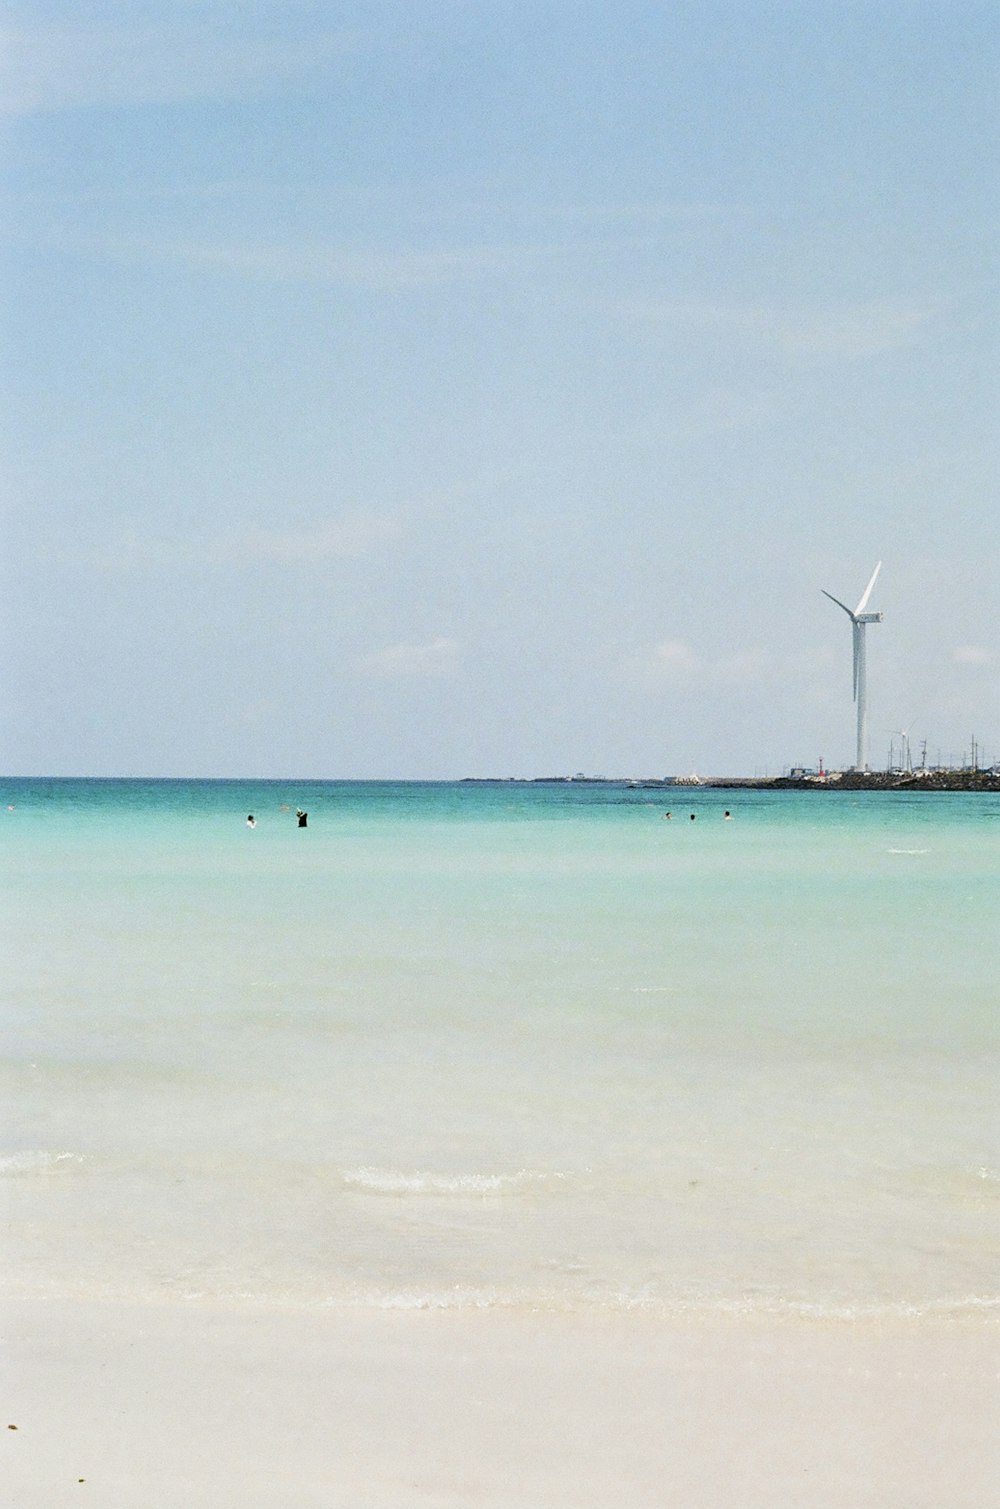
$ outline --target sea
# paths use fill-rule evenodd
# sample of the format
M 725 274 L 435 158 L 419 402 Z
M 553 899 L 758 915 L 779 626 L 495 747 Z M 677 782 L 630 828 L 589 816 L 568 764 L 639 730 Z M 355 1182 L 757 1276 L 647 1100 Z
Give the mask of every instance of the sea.
M 0 1175 L 5 1283 L 16 1294 L 234 1306 L 768 1315 L 831 1319 L 934 1315 L 1000 1319 L 1000 925 L 1000 794 L 764 790 L 569 782 L 374 783 L 310 781 L 9 779 L 0 781 L 4 1027 Z

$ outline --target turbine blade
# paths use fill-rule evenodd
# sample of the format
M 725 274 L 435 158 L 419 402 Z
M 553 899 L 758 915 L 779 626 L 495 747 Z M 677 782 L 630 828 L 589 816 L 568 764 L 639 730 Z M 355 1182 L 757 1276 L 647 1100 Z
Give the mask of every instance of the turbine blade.
M 854 613 L 859 614 L 863 612 L 868 602 L 881 567 L 881 561 L 879 561 L 875 568 L 870 580 L 860 601 Z
M 855 615 L 844 603 L 834 597 L 823 589 L 821 589 L 822 593 L 828 597 L 832 601 L 839 606 L 853 619 Z

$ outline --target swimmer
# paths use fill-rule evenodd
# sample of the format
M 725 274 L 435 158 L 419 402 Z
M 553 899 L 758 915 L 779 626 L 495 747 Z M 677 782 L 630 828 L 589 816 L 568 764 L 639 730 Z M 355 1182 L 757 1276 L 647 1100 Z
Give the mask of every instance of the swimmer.
M 724 819 L 728 821 L 732 819 L 732 813 L 727 809 L 724 813 Z
M 693 823 L 696 819 L 696 814 L 691 812 L 690 817 L 690 819 Z
M 307 825 L 307 821 L 308 813 L 300 809 L 296 809 L 296 815 L 299 828 L 305 828 Z
M 663 814 L 664 820 L 672 820 L 672 811 L 668 811 Z
M 256 819 L 252 813 L 247 816 L 246 825 L 250 828 L 255 828 L 256 824 Z

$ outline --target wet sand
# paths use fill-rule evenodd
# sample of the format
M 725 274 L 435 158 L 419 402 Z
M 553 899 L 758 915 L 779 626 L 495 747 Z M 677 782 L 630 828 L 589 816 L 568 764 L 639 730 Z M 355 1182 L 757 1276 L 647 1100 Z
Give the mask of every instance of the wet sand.
M 1000 1326 L 976 1319 L 819 1322 L 731 1318 L 665 1321 L 641 1315 L 259 1310 L 15 1299 L 4 1303 L 4 1501 L 19 1509 L 52 1509 L 88 1503 L 107 1509 L 291 1509 L 611 1509 L 717 1509 L 994 1509 L 1000 1498 Z

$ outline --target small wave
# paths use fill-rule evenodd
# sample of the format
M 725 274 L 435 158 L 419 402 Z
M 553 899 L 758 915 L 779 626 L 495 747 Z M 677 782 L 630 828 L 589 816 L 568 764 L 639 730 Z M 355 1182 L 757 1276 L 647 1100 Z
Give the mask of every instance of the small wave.
M 873 1300 L 821 1299 L 761 1294 L 725 1296 L 659 1296 L 646 1291 L 622 1291 L 584 1297 L 598 1308 L 622 1312 L 642 1311 L 665 1318 L 672 1316 L 700 1317 L 717 1316 L 782 1320 L 856 1322 L 887 1320 L 909 1320 L 934 1317 L 957 1319 L 974 1315 L 1000 1320 L 1000 1295 L 971 1295 L 905 1300 Z
M 763 1321 L 782 1324 L 865 1325 L 875 1323 L 968 1322 L 1000 1328 L 1000 1294 L 958 1294 L 907 1298 L 791 1295 L 763 1292 L 715 1294 L 709 1292 L 659 1293 L 647 1286 L 586 1285 L 582 1287 L 529 1283 L 421 1282 L 382 1287 L 359 1278 L 334 1292 L 284 1285 L 260 1288 L 190 1284 L 167 1287 L 171 1297 L 192 1305 L 221 1302 L 238 1308 L 419 1313 L 469 1313 L 502 1312 L 534 1315 L 633 1316 L 655 1323 L 721 1321 L 753 1323 Z M 155 1281 L 144 1295 L 152 1301 L 162 1297 L 166 1289 Z M 115 1297 L 112 1287 L 99 1286 L 101 1297 Z
M 80 1165 L 83 1161 L 82 1155 L 69 1152 L 54 1153 L 43 1150 L 31 1150 L 0 1156 L 0 1177 L 15 1177 L 48 1172 L 57 1168 L 66 1168 Z
M 347 1307 L 388 1311 L 529 1311 L 533 1313 L 643 1314 L 660 1321 L 723 1318 L 738 1320 L 768 1320 L 789 1322 L 854 1323 L 932 1319 L 962 1320 L 975 1316 L 991 1322 L 1000 1321 L 1000 1295 L 952 1296 L 920 1300 L 813 1300 L 772 1295 L 718 1296 L 661 1296 L 642 1289 L 564 1291 L 529 1288 L 510 1290 L 456 1285 L 437 1289 L 357 1290 L 348 1298 L 327 1298 L 324 1308 Z
M 349 1302 L 353 1308 L 375 1309 L 394 1311 L 491 1310 L 517 1306 L 515 1301 L 505 1299 L 495 1290 L 456 1286 L 440 1290 L 408 1290 L 379 1293 L 359 1293 Z M 337 1301 L 330 1301 L 329 1305 L 336 1306 Z
M 370 1167 L 344 1172 L 343 1179 L 348 1186 L 369 1193 L 388 1195 L 489 1195 L 516 1191 L 531 1185 L 565 1178 L 563 1174 L 524 1170 L 503 1174 L 476 1173 L 453 1175 L 440 1175 L 422 1171 L 408 1172 Z
M 789 1320 L 855 1322 L 886 1320 L 912 1320 L 934 1317 L 959 1318 L 970 1313 L 1000 1315 L 1000 1296 L 965 1296 L 911 1301 L 832 1301 L 751 1297 L 743 1299 L 717 1300 L 712 1303 L 692 1302 L 677 1308 L 694 1312 L 710 1312 L 737 1317 L 758 1317 Z
M 925 855 L 931 851 L 925 848 L 890 848 L 886 851 L 891 854 L 900 855 Z

